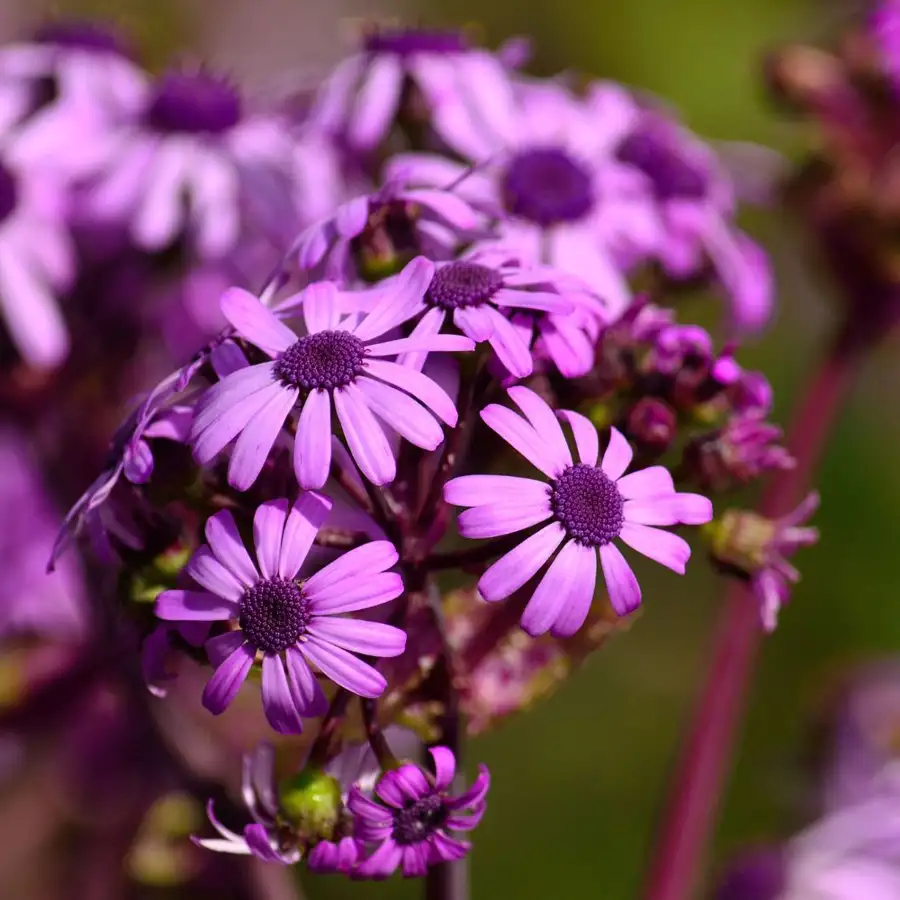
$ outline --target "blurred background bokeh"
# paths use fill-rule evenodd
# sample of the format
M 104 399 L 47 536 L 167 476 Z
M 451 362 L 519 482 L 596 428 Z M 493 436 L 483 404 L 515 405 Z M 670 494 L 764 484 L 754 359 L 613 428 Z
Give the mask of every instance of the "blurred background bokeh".
M 643 613 L 628 632 L 615 639 L 549 701 L 472 743 L 468 759 L 486 761 L 497 775 L 472 863 L 475 900 L 499 897 L 628 900 L 637 897 L 679 740 L 706 662 L 723 585 L 700 566 L 681 579 L 646 564 L 637 569 L 648 598 Z M 825 37 L 847 10 L 840 3 L 823 0 L 629 0 L 560 0 L 550 3 L 463 0 L 372 6 L 361 0 L 326 3 L 302 0 L 114 0 L 47 6 L 51 12 L 102 13 L 134 31 L 152 61 L 179 56 L 211 60 L 253 86 L 291 72 L 319 72 L 346 47 L 347 20 L 354 17 L 396 14 L 443 24 L 474 23 L 492 45 L 509 35 L 534 35 L 536 71 L 547 73 L 569 68 L 622 81 L 665 97 L 695 131 L 714 140 L 762 142 L 789 154 L 802 142 L 801 128 L 768 104 L 759 67 L 767 48 L 792 38 Z M 822 496 L 821 544 L 802 559 L 803 579 L 776 632 L 766 640 L 731 783 L 725 795 L 708 877 L 740 846 L 784 838 L 808 819 L 812 782 L 807 765 L 811 725 L 852 665 L 898 652 L 900 645 L 896 512 L 900 505 L 900 418 L 897 413 L 900 365 L 891 343 L 869 362 L 825 457 L 818 481 Z M 829 288 L 785 216 L 756 212 L 746 227 L 765 242 L 777 263 L 779 312 L 771 333 L 761 345 L 747 347 L 742 361 L 767 372 L 775 387 L 778 419 L 784 419 L 833 322 Z M 416 897 L 421 887 L 395 879 L 385 885 L 306 877 L 304 889 L 309 898 Z M 0 30 L 4 39 L 23 32 L 44 13 L 33 0 L 2 0 Z M 15 845 L 4 832 L 0 836 L 0 884 L 41 861 L 10 856 Z M 702 322 L 713 321 L 699 301 L 690 311 Z

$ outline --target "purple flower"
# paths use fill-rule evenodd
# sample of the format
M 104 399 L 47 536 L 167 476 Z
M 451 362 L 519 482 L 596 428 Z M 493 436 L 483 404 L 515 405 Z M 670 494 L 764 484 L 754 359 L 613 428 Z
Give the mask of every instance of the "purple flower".
M 312 124 L 358 150 L 370 151 L 387 138 L 396 122 L 410 87 L 417 91 L 416 101 L 425 105 L 424 114 L 432 113 L 431 124 L 442 134 L 442 123 L 450 119 L 456 128 L 465 126 L 480 131 L 489 125 L 493 116 L 507 104 L 511 90 L 506 69 L 501 59 L 486 51 L 472 48 L 461 31 L 440 31 L 411 28 L 376 28 L 367 33 L 360 51 L 342 62 L 321 87 L 310 115 Z
M 386 878 L 401 866 L 405 877 L 424 876 L 429 865 L 462 859 L 470 849 L 470 843 L 452 836 L 449 832 L 473 830 L 479 824 L 486 808 L 486 797 L 490 784 L 489 771 L 480 765 L 478 777 L 469 790 L 458 796 L 449 795 L 456 771 L 456 758 L 446 746 L 429 749 L 435 770 L 434 775 L 409 762 L 382 775 L 374 789 L 375 798 L 370 798 L 357 788 L 351 789 L 348 805 L 354 816 L 354 837 L 377 847 L 354 871 L 354 876 L 369 878 Z
M 524 585 L 563 545 L 539 583 L 522 616 L 521 627 L 534 637 L 549 631 L 560 637 L 571 636 L 583 625 L 594 596 L 598 555 L 612 605 L 619 615 L 626 615 L 641 603 L 641 591 L 634 573 L 613 541 L 618 538 L 637 551 L 683 575 L 691 551 L 684 539 L 651 526 L 706 523 L 712 518 L 712 504 L 703 496 L 676 492 L 670 473 L 659 465 L 624 476 L 633 455 L 628 442 L 614 427 L 600 466 L 598 433 L 586 417 L 565 409 L 557 414 L 572 427 L 579 460 L 576 464 L 557 416 L 537 394 L 521 386 L 509 389 L 509 395 L 524 414 L 524 418 L 505 407 L 490 405 L 481 412 L 482 420 L 551 481 L 509 476 L 473 475 L 453 479 L 445 485 L 444 498 L 449 504 L 470 507 L 459 515 L 459 531 L 467 538 L 490 538 L 510 534 L 552 520 L 492 565 L 482 576 L 477 587 L 487 601 L 503 600 Z
M 25 363 L 36 368 L 53 368 L 65 360 L 69 347 L 69 336 L 57 299 L 58 294 L 70 285 L 74 276 L 74 251 L 65 227 L 64 198 L 61 188 L 48 174 L 18 169 L 0 154 L 0 321 Z
M 882 57 L 884 65 L 895 88 L 900 88 L 900 2 L 896 0 L 877 0 L 869 17 L 869 30 Z
M 299 296 L 308 333 L 298 337 L 253 295 L 235 288 L 222 298 L 223 313 L 240 335 L 261 349 L 273 361 L 254 365 L 226 377 L 202 397 L 190 435 L 196 460 L 205 465 L 237 436 L 229 467 L 229 484 L 243 491 L 255 482 L 285 422 L 295 409 L 300 409 L 294 441 L 294 470 L 302 488 L 321 488 L 328 478 L 332 457 L 332 402 L 352 456 L 366 478 L 376 484 L 386 484 L 396 476 L 396 460 L 383 424 L 416 445 L 433 451 L 444 438 L 437 417 L 454 427 L 458 415 L 453 401 L 434 381 L 414 369 L 381 359 L 407 352 L 463 351 L 473 349 L 472 341 L 462 336 L 432 334 L 384 341 L 378 339 L 416 314 L 434 271 L 433 264 L 420 257 L 409 264 L 400 275 L 354 297 L 376 301 L 368 313 L 340 318 L 337 286 L 327 282 L 314 283 Z
M 612 151 L 634 117 L 634 104 L 624 91 L 612 85 L 594 85 L 584 99 L 577 98 L 559 84 L 520 87 L 515 98 L 494 116 L 488 128 L 447 127 L 445 137 L 454 149 L 475 164 L 474 168 L 429 155 L 400 155 L 387 169 L 388 176 L 406 184 L 444 186 L 457 182 L 456 193 L 487 213 L 499 217 L 497 232 L 500 245 L 518 253 L 524 261 L 547 263 L 581 278 L 606 302 L 612 319 L 618 316 L 631 299 L 622 260 L 652 247 L 656 239 L 656 215 L 642 186 L 640 174 L 616 161 Z
M 388 541 L 374 541 L 350 551 L 304 581 L 296 577 L 332 505 L 330 500 L 314 493 L 304 493 L 288 512 L 287 500 L 270 501 L 257 508 L 253 528 L 258 568 L 249 556 L 230 511 L 219 512 L 206 522 L 207 545 L 197 550 L 185 570 L 204 590 L 169 590 L 159 596 L 156 609 L 159 618 L 171 621 L 228 622 L 230 629 L 208 640 L 205 647 L 215 670 L 203 694 L 204 707 L 218 715 L 231 703 L 258 658 L 262 656 L 262 695 L 264 711 L 273 728 L 282 733 L 300 733 L 301 718 L 322 715 L 328 704 L 308 664 L 312 663 L 335 683 L 364 697 L 380 696 L 387 682 L 372 666 L 355 657 L 354 652 L 376 657 L 400 655 L 406 644 L 405 632 L 385 624 L 335 616 L 384 604 L 403 593 L 401 576 L 385 571 L 396 563 L 399 555 Z

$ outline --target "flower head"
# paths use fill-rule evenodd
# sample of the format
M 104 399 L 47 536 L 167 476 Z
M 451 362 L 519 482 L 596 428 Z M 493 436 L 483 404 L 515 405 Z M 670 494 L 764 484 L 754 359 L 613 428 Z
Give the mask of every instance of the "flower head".
M 453 479 L 445 485 L 446 502 L 468 508 L 458 516 L 460 533 L 469 538 L 486 538 L 512 534 L 552 520 L 493 564 L 479 580 L 479 591 L 488 602 L 504 599 L 523 586 L 562 547 L 538 585 L 523 614 L 521 625 L 530 634 L 572 635 L 583 625 L 593 599 L 599 558 L 612 605 L 621 616 L 635 610 L 642 596 L 634 573 L 613 541 L 618 540 L 679 573 L 683 573 L 691 550 L 682 538 L 652 526 L 707 523 L 712 517 L 712 504 L 703 496 L 676 492 L 668 470 L 656 466 L 624 476 L 633 455 L 627 440 L 614 428 L 599 466 L 599 440 L 594 426 L 581 414 L 563 410 L 558 415 L 572 427 L 579 460 L 575 462 L 557 416 L 537 394 L 522 386 L 509 389 L 509 395 L 525 417 L 498 405 L 490 405 L 481 412 L 484 422 L 545 475 L 549 481 L 508 476 L 471 475 Z
M 287 500 L 270 501 L 256 509 L 253 527 L 257 564 L 250 558 L 231 512 L 221 511 L 206 522 L 207 544 L 196 551 L 185 572 L 205 590 L 166 590 L 157 599 L 156 616 L 167 621 L 225 623 L 229 629 L 207 640 L 206 649 L 215 670 L 204 691 L 203 703 L 212 713 L 219 714 L 231 703 L 256 661 L 261 658 L 263 707 L 271 726 L 281 733 L 299 733 L 302 719 L 323 714 L 327 702 L 309 663 L 339 685 L 364 697 L 378 697 L 385 688 L 385 678 L 354 654 L 378 657 L 400 655 L 406 644 L 405 632 L 386 624 L 336 616 L 341 613 L 359 611 L 389 602 L 404 591 L 400 576 L 387 571 L 399 558 L 396 550 L 388 541 L 374 541 L 350 551 L 307 579 L 298 581 L 299 571 L 333 504 L 315 493 L 304 493 L 290 509 Z
M 384 773 L 374 787 L 374 797 L 370 798 L 357 788 L 351 789 L 348 805 L 354 817 L 354 837 L 376 848 L 353 872 L 359 877 L 386 878 L 401 866 L 405 877 L 424 876 L 429 865 L 461 859 L 467 854 L 471 844 L 452 836 L 452 832 L 470 830 L 477 827 L 486 809 L 486 796 L 491 782 L 486 766 L 480 766 L 478 777 L 469 790 L 457 797 L 449 794 L 456 771 L 456 761 L 452 751 L 445 747 L 430 748 L 435 770 L 433 774 L 412 763 L 405 763 L 398 768 Z
M 299 297 L 308 334 L 299 337 L 251 294 L 234 288 L 222 298 L 223 313 L 240 335 L 261 349 L 272 361 L 244 368 L 223 379 L 204 395 L 190 433 L 196 459 L 205 465 L 237 436 L 229 467 L 229 483 L 243 491 L 255 482 L 286 420 L 296 408 L 300 410 L 294 441 L 294 469 L 301 487 L 312 489 L 324 486 L 329 474 L 332 456 L 331 430 L 332 404 L 353 458 L 366 478 L 377 485 L 392 481 L 397 471 L 395 458 L 384 425 L 423 449 L 434 450 L 444 437 L 436 416 L 453 427 L 458 415 L 452 399 L 432 380 L 415 369 L 382 359 L 403 353 L 470 350 L 473 342 L 461 336 L 428 334 L 386 341 L 382 337 L 417 313 L 434 268 L 426 259 L 415 259 L 400 275 L 364 293 L 366 299 L 376 299 L 368 313 L 340 317 L 337 286 L 326 282 L 312 284 Z

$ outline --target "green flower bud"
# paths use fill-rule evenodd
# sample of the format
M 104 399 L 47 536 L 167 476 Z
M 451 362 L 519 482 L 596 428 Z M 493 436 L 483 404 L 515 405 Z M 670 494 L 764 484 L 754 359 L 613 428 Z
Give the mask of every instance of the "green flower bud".
M 281 814 L 308 839 L 332 839 L 343 807 L 340 784 L 335 778 L 316 768 L 306 768 L 295 776 L 280 783 L 278 788 Z

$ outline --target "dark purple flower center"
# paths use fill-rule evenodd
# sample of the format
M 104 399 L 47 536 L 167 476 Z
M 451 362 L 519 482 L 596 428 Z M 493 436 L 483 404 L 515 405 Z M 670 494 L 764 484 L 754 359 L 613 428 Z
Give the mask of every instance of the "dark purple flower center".
M 107 53 L 123 56 L 129 56 L 125 46 L 117 34 L 94 23 L 79 21 L 61 21 L 47 24 L 37 30 L 34 36 L 34 42 L 76 49 L 91 50 L 101 53 Z
M 393 838 L 398 844 L 405 845 L 415 844 L 425 840 L 435 831 L 444 825 L 448 814 L 445 806 L 439 794 L 432 794 L 421 799 L 414 801 L 409 801 L 404 808 L 394 813 Z
M 624 502 L 616 484 L 600 468 L 583 464 L 567 467 L 552 487 L 550 500 L 552 509 L 557 519 L 565 528 L 570 538 L 585 546 L 599 547 L 609 543 L 620 534 L 624 521 Z
M 453 54 L 462 52 L 468 49 L 467 43 L 460 31 L 446 30 L 424 30 L 412 28 L 397 28 L 399 29 L 376 30 L 366 36 L 363 47 L 366 51 L 372 53 L 390 53 L 400 55 L 407 55 L 419 53 L 442 54 Z
M 275 576 L 258 582 L 246 592 L 240 602 L 239 625 L 248 641 L 256 648 L 267 653 L 277 653 L 295 645 L 300 637 L 304 634 L 310 618 L 307 602 L 299 586 L 293 581 Z
M 4 221 L 8 216 L 12 214 L 16 207 L 18 199 L 18 188 L 16 180 L 12 173 L 0 163 L 0 222 Z
M 450 311 L 460 308 L 479 306 L 488 301 L 503 285 L 503 278 L 494 270 L 486 266 L 470 262 L 455 262 L 437 270 L 426 293 L 426 301 L 444 310 Z
M 616 153 L 618 159 L 641 170 L 650 180 L 657 198 L 663 201 L 679 198 L 686 199 L 699 199 L 706 195 L 707 181 L 705 174 L 689 161 L 668 141 L 648 131 L 633 133 L 623 140 Z
M 240 96 L 230 84 L 205 72 L 188 73 L 182 72 L 172 72 L 163 76 L 158 82 L 155 93 L 145 113 L 146 124 L 158 131 L 173 133 L 221 133 L 233 127 L 240 121 L 241 113 Z
M 316 389 L 331 390 L 349 385 L 364 371 L 365 347 L 362 341 L 346 331 L 322 331 L 299 339 L 284 352 L 275 364 L 275 376 L 284 384 L 298 387 L 308 391 Z
M 594 201 L 592 177 L 588 169 L 561 148 L 546 147 L 528 150 L 512 157 L 502 178 L 502 192 L 505 204 L 509 212 L 545 227 L 564 222 L 576 221 L 584 217 L 592 208 Z

